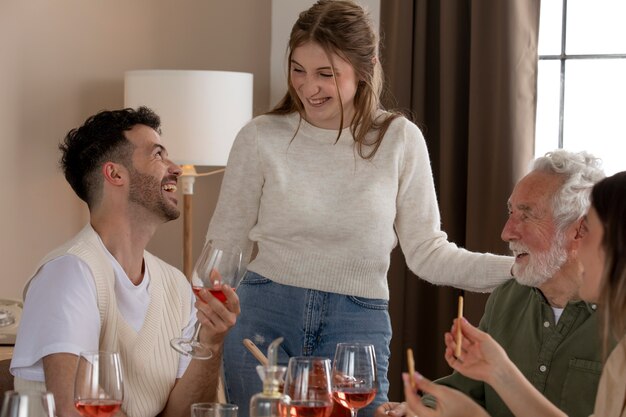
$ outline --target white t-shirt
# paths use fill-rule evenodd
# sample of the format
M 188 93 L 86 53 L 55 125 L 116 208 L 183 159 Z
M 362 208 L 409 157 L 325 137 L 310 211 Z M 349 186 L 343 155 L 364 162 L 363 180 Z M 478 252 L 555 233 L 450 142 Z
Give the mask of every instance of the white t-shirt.
M 558 324 L 558 322 L 564 310 L 564 308 L 551 307 L 554 313 L 555 324 Z
M 95 281 L 84 277 L 93 275 L 86 263 L 74 255 L 64 255 L 45 264 L 31 281 L 27 294 L 11 364 L 11 372 L 14 376 L 33 381 L 45 381 L 42 358 L 53 353 L 70 353 L 78 355 L 81 351 L 97 351 L 99 346 L 100 322 Z M 150 300 L 149 295 L 150 275 L 147 267 L 142 281 L 138 286 L 133 284 L 117 261 L 105 248 L 114 270 L 115 276 L 114 288 L 119 312 L 126 322 L 137 332 L 142 328 Z M 190 285 L 189 290 L 190 301 L 192 306 L 188 323 L 183 332 L 183 337 L 193 337 L 196 318 L 195 298 Z M 191 359 L 181 354 L 180 358 L 177 378 L 182 377 Z

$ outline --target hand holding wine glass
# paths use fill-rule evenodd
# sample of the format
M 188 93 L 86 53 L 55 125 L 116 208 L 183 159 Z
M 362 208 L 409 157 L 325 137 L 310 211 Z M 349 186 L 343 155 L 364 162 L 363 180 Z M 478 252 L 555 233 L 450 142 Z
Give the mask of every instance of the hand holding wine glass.
M 373 345 L 369 344 L 349 343 L 338 343 L 333 364 L 332 379 L 332 390 L 334 400 L 350 410 L 352 417 L 356 417 L 358 410 L 368 405 L 374 400 L 377 390 L 377 374 L 375 352 Z
M 119 352 L 101 352 L 81 352 L 78 363 L 74 386 L 74 403 L 79 413 L 84 417 L 109 417 L 114 415 L 121 407 L 123 399 L 123 379 Z
M 280 405 L 281 415 L 292 417 L 329 417 L 333 407 L 330 378 L 330 360 L 325 358 L 307 357 L 291 357 L 288 364 L 284 387 L 284 398 Z
M 204 247 L 194 269 L 191 282 L 193 291 L 200 300 L 200 293 L 203 289 L 207 288 L 213 296 L 223 303 L 227 302 L 226 296 L 223 291 L 223 286 L 227 285 L 235 290 L 240 280 L 240 271 L 242 254 L 239 248 L 226 242 L 208 241 Z M 207 344 L 200 341 L 199 336 L 201 326 L 198 321 L 194 335 L 191 339 L 183 338 L 175 338 L 171 340 L 171 346 L 180 353 L 196 359 L 209 359 L 213 356 L 210 348 Z

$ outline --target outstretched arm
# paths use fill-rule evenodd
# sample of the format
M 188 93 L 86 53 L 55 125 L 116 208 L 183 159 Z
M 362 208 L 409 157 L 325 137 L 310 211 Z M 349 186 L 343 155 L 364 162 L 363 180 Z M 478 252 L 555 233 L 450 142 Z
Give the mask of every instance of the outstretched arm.
M 491 385 L 498 394 L 516 416 L 527 416 L 566 417 L 566 415 L 542 395 L 525 377 L 510 359 L 502 347 L 488 334 L 471 325 L 467 320 L 454 320 L 453 333 L 446 333 L 444 337 L 446 345 L 445 358 L 449 365 L 454 369 L 467 377 L 483 381 Z M 455 356 L 456 343 L 453 334 L 460 324 L 463 336 L 461 355 L 458 359 Z

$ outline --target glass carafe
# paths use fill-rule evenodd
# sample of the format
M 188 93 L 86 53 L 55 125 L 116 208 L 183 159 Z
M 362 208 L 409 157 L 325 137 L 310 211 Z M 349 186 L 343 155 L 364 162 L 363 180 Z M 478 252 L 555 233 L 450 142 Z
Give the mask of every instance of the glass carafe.
M 282 387 L 284 375 L 286 371 L 286 366 L 277 366 L 277 349 L 284 338 L 280 337 L 272 342 L 268 348 L 268 363 L 266 366 L 262 365 L 257 366 L 257 371 L 263 383 L 263 391 L 252 396 L 250 403 L 250 417 L 280 417 L 279 404 L 283 398 Z

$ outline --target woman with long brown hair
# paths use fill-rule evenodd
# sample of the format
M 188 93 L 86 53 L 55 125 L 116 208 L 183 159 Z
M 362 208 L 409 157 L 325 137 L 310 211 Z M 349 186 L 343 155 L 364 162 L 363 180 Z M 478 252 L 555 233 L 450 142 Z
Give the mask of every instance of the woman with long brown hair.
M 512 258 L 468 252 L 447 241 L 447 236 L 440 228 L 440 218 L 426 144 L 418 127 L 400 114 L 384 110 L 379 101 L 384 82 L 378 55 L 378 38 L 366 10 L 351 0 L 320 0 L 300 14 L 291 32 L 288 49 L 288 83 L 285 97 L 270 113 L 257 117 L 241 130 L 232 148 L 215 213 L 210 223 L 207 239 L 227 239 L 241 246 L 247 263 L 256 244 L 258 251 L 237 291 L 243 309 L 237 324 L 226 340 L 224 367 L 229 398 L 239 405 L 241 415 L 247 415 L 249 396 L 261 390 L 261 383 L 255 372 L 256 360 L 243 347 L 242 340 L 249 337 L 264 351 L 272 340 L 284 336 L 279 359 L 286 364 L 286 357 L 299 355 L 333 357 L 337 342 L 363 342 L 375 345 L 379 384 L 375 401 L 358 415 L 369 416 L 376 405 L 386 400 L 391 326 L 387 309 L 389 296 L 387 280 L 391 251 L 399 241 L 410 269 L 425 280 L 472 290 L 489 290 L 510 277 Z

